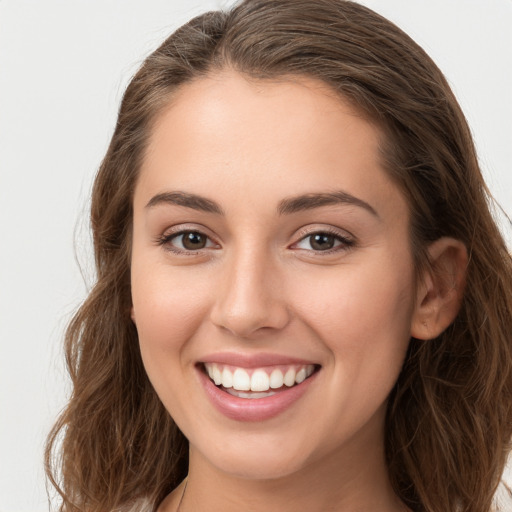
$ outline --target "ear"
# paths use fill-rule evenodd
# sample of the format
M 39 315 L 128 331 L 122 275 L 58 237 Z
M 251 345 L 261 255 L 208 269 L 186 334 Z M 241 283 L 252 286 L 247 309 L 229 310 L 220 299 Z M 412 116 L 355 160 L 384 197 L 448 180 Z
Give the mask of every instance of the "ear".
M 130 309 L 130 316 L 132 321 L 136 326 L 136 322 L 134 309 L 133 304 Z
M 418 286 L 415 309 L 411 327 L 411 336 L 418 339 L 427 340 L 437 337 L 452 323 L 459 311 L 463 296 L 468 258 L 466 246 L 460 241 L 446 236 L 430 244 L 428 249 L 430 268 L 426 270 Z

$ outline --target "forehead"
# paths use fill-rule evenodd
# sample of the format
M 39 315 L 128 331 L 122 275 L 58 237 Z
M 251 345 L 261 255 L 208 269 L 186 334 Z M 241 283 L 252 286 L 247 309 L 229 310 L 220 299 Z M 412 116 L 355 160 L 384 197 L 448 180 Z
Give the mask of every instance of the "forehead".
M 287 136 L 309 136 L 313 145 L 315 132 L 319 128 L 332 127 L 329 138 L 325 130 L 320 134 L 326 145 L 333 140 L 340 128 L 340 122 L 350 130 L 354 141 L 360 139 L 361 131 L 365 132 L 364 143 L 377 146 L 382 133 L 372 124 L 339 93 L 320 80 L 298 75 L 271 79 L 254 79 L 230 70 L 224 70 L 186 83 L 175 92 L 168 104 L 157 117 L 153 127 L 151 141 L 148 153 L 161 141 L 162 136 L 168 139 L 171 134 L 179 139 L 188 139 L 193 132 L 203 135 L 203 143 L 214 145 L 218 140 L 230 135 L 239 139 L 243 137 L 248 146 L 268 142 L 262 135 L 271 134 L 276 146 Z M 345 130 L 343 137 L 349 136 L 349 130 Z M 305 127 L 309 133 L 304 133 Z
M 379 150 L 382 135 L 380 130 L 368 121 L 337 93 L 320 81 L 304 77 L 295 77 L 278 80 L 250 80 L 232 71 L 224 71 L 186 84 L 177 93 L 155 121 L 135 194 L 143 190 L 159 193 L 165 188 L 190 190 L 207 197 L 214 192 L 228 197 L 234 190 L 250 199 L 260 192 L 267 197 L 268 202 L 278 202 L 283 194 L 294 195 L 341 188 L 352 194 L 381 203 L 390 202 L 389 192 L 397 193 L 380 163 Z

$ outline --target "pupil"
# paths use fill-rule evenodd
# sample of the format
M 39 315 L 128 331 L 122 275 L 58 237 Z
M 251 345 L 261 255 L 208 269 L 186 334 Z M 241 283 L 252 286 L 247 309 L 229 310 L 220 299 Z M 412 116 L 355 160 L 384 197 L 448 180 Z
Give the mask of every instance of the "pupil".
M 334 245 L 334 236 L 327 234 L 316 234 L 311 237 L 311 247 L 316 250 L 321 250 L 319 251 L 331 249 Z
M 183 245 L 186 249 L 193 250 L 204 248 L 206 244 L 206 239 L 202 234 L 195 232 L 190 232 L 183 235 Z

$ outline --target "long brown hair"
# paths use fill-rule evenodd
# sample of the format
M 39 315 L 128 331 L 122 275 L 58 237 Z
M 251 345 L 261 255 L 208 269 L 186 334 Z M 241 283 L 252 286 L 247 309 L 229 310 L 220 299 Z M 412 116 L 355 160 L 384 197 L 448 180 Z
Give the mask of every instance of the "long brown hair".
M 313 77 L 331 86 L 381 129 L 385 138 L 381 147 L 383 164 L 408 199 L 411 214 L 410 237 L 417 270 L 428 268 L 427 244 L 445 235 L 463 241 L 469 252 L 466 287 L 461 309 L 453 324 L 438 338 L 427 342 L 412 339 L 402 372 L 389 400 L 386 428 L 386 453 L 390 477 L 397 495 L 415 512 L 488 512 L 509 452 L 512 430 L 512 261 L 490 212 L 491 198 L 482 178 L 469 127 L 443 75 L 423 50 L 396 26 L 360 4 L 342 0 L 245 0 L 227 12 L 210 12 L 197 17 L 173 33 L 145 62 L 129 84 L 123 99 L 115 132 L 94 183 L 91 217 L 98 282 L 69 325 L 66 336 L 66 357 L 74 389 L 68 404 L 50 434 L 46 452 L 47 474 L 63 498 L 61 511 L 114 511 L 145 497 L 156 506 L 187 473 L 187 442 L 161 403 L 147 379 L 139 353 L 137 335 L 130 318 L 130 256 L 133 190 L 154 119 L 171 100 L 178 87 L 227 66 L 251 78 L 264 79 L 297 75 Z

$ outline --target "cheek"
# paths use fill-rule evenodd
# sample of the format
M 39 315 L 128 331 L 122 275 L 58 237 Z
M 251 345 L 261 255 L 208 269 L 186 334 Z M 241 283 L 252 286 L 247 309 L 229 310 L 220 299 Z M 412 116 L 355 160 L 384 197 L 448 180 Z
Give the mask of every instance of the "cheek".
M 343 333 L 347 328 L 360 327 L 362 331 L 370 331 L 379 326 L 393 330 L 407 323 L 411 316 L 413 301 L 412 275 L 406 270 L 402 272 L 396 270 L 386 273 L 366 268 L 363 272 L 340 269 L 337 276 L 327 278 L 323 280 L 309 280 L 301 290 L 297 290 L 296 295 L 303 295 L 300 301 L 301 309 L 312 318 L 318 319 L 317 323 L 324 329 L 330 329 L 330 333 Z
M 166 409 L 172 412 L 173 419 L 181 426 L 186 426 L 187 411 L 190 405 L 187 397 L 182 394 L 169 391 L 184 388 L 193 384 L 186 379 L 190 377 L 190 372 L 184 374 L 184 369 L 191 366 L 193 362 L 190 356 L 190 341 L 199 328 L 204 318 L 206 307 L 206 297 L 200 293 L 190 280 L 184 278 L 185 273 L 171 273 L 169 267 L 155 263 L 144 267 L 151 268 L 151 272 L 138 272 L 138 266 L 135 261 L 132 267 L 132 293 L 133 307 L 142 360 L 148 377 Z
M 204 289 L 202 290 L 197 284 L 198 280 L 190 277 L 190 269 L 184 269 L 177 272 L 170 272 L 169 267 L 156 263 L 149 265 L 151 272 L 138 272 L 138 266 L 135 259 L 132 269 L 132 294 L 133 308 L 141 350 L 145 362 L 153 358 L 157 359 L 166 354 L 181 352 L 187 341 L 196 332 L 204 318 L 207 310 L 209 301 Z
M 336 364 L 346 365 L 346 371 L 355 377 L 360 372 L 387 372 L 386 366 L 392 365 L 392 372 L 400 368 L 410 337 L 414 293 L 412 265 L 406 260 L 399 266 L 392 257 L 388 265 L 383 258 L 373 265 L 363 265 L 361 269 L 352 268 L 348 265 L 335 270 L 331 275 L 319 276 L 310 275 L 301 288 L 295 291 L 302 316 L 328 348 Z

